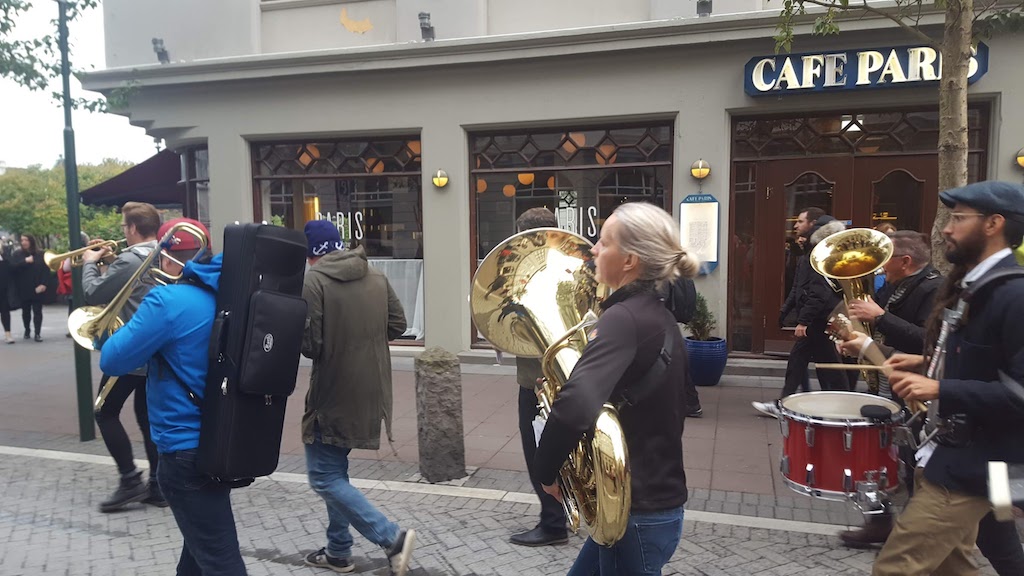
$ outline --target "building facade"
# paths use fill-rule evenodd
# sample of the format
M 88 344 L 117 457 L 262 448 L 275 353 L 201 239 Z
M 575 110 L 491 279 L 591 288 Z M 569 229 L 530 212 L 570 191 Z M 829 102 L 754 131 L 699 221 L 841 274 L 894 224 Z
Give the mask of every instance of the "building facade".
M 329 218 L 389 276 L 407 310 L 410 328 L 404 339 L 461 351 L 480 345 L 471 324 L 467 294 L 476 265 L 495 244 L 512 233 L 516 216 L 533 206 L 549 206 L 563 225 L 595 241 L 603 219 L 621 202 L 647 200 L 685 220 L 684 240 L 714 262 L 698 281 L 733 352 L 785 352 L 792 335 L 776 321 L 791 273 L 787 240 L 793 219 L 803 208 L 816 205 L 858 227 L 891 222 L 899 228 L 931 229 L 937 194 L 937 55 L 880 19 L 849 19 L 838 37 L 811 37 L 809 21 L 798 24 L 797 54 L 775 56 L 773 37 L 778 8 L 751 1 L 715 2 L 715 16 L 696 18 L 694 2 L 603 0 L 554 2 L 497 0 L 292 0 L 159 3 L 154 0 L 110 0 L 104 3 L 108 69 L 88 74 L 85 87 L 124 97 L 124 114 L 186 157 L 182 173 L 191 195 L 185 211 L 211 223 L 215 236 L 230 221 L 266 220 L 298 228 L 312 218 Z M 1024 98 L 1024 77 L 1016 73 L 1012 55 L 1024 53 L 1024 36 L 996 37 L 979 47 L 970 89 L 970 178 L 1022 180 L 1014 156 L 1024 143 L 1024 109 L 1004 104 Z M 171 63 L 161 66 L 149 46 L 159 37 Z M 691 177 L 691 164 L 702 159 L 711 169 L 703 181 Z M 445 187 L 433 184 L 439 169 L 448 175 Z M 939 14 L 924 17 L 926 23 L 941 23 Z

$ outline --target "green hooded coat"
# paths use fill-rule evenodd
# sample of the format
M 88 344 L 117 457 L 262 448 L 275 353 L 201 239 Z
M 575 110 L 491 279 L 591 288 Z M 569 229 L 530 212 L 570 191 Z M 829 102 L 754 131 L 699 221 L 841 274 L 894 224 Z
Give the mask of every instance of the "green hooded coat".
M 380 445 L 380 423 L 383 418 L 390 441 L 393 402 L 391 363 L 388 341 L 402 335 L 406 329 L 406 319 L 400 302 L 384 274 L 369 267 L 364 248 L 331 252 L 317 261 L 305 275 L 303 296 L 308 306 L 307 324 L 302 345 L 303 355 L 314 360 L 302 424 L 302 439 L 306 445 L 314 442 L 314 424 L 318 424 L 322 440 L 326 444 L 343 448 L 377 450 Z

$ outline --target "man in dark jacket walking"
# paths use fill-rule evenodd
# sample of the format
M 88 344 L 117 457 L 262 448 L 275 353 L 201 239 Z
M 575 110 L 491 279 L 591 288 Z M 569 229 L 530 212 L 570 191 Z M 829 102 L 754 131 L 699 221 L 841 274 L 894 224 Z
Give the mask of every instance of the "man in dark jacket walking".
M 834 291 L 825 279 L 811 268 L 809 256 L 815 245 L 826 237 L 845 229 L 845 225 L 828 215 L 822 215 L 812 222 L 809 218 L 812 208 L 800 214 L 795 230 L 802 237 L 806 237 L 805 253 L 799 262 L 792 291 L 780 313 L 780 321 L 788 315 L 791 309 L 796 310 L 798 324 L 795 331 L 796 342 L 789 355 L 784 387 L 780 399 L 795 393 L 806 381 L 809 362 L 837 362 L 839 358 L 834 346 L 825 333 L 828 317 L 837 304 L 841 301 L 841 296 Z M 817 370 L 818 381 L 823 390 L 849 390 L 846 376 L 837 371 Z M 766 415 L 778 417 L 778 401 L 772 402 L 751 402 L 755 409 Z
M 928 342 L 934 342 L 944 321 L 949 333 L 943 361 L 925 375 L 925 357 L 896 354 L 886 363 L 895 370 L 890 377 L 891 389 L 903 399 L 938 402 L 929 407 L 933 417 L 956 425 L 940 427 L 939 436 L 918 448 L 914 495 L 875 562 L 874 576 L 930 574 L 977 574 L 971 555 L 981 520 L 990 518 L 991 505 L 987 497 L 987 461 L 1024 462 L 1024 436 L 1020 424 L 1024 416 L 1024 334 L 1019 322 L 1024 316 L 1024 276 L 997 278 L 998 273 L 1020 274 L 1012 252 L 1024 239 L 1024 186 L 1003 182 L 982 182 L 942 192 L 939 199 L 953 210 L 943 232 L 946 242 L 946 258 L 955 266 L 936 296 L 936 310 L 955 309 L 960 313 L 933 315 L 928 327 Z M 978 539 L 979 548 L 996 564 L 1021 550 L 1013 525 L 1004 523 L 994 538 Z M 969 290 L 969 305 L 961 297 Z M 1011 573 L 1020 574 L 1020 565 Z
M 385 421 L 389 442 L 391 437 L 392 397 L 391 364 L 388 342 L 406 331 L 406 321 L 401 304 L 384 274 L 369 267 L 364 248 L 345 250 L 336 226 L 328 220 L 307 222 L 305 229 L 310 268 L 305 277 L 303 295 L 308 307 L 307 324 L 302 345 L 302 354 L 314 360 L 302 424 L 310 487 L 326 502 L 328 512 L 327 545 L 306 556 L 305 564 L 344 573 L 354 571 L 350 526 L 386 551 L 392 573 L 401 576 L 407 571 L 415 541 L 415 530 L 402 529 L 379 511 L 348 480 L 348 456 L 352 449 L 379 449 L 381 421 Z
M 516 356 L 516 374 L 519 387 L 518 410 L 519 428 L 526 465 L 535 492 L 538 496 L 541 506 L 539 522 L 533 529 L 521 533 L 513 534 L 510 538 L 510 543 L 522 546 L 542 546 L 564 544 L 568 542 L 565 513 L 562 505 L 550 495 L 544 492 L 534 473 L 534 459 L 536 451 L 537 441 L 534 429 L 534 421 L 539 415 L 537 391 L 537 380 L 543 376 L 540 359 Z M 558 222 L 554 213 L 543 207 L 528 209 L 516 221 L 517 233 L 538 228 L 558 228 Z

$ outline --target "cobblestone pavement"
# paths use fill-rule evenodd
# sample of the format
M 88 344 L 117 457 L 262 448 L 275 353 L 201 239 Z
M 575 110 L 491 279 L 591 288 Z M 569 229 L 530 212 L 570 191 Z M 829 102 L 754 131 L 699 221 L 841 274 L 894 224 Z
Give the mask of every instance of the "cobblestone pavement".
M 0 576 L 173 574 L 181 541 L 169 511 L 141 505 L 119 514 L 99 514 L 96 506 L 114 486 L 114 467 L 94 456 L 52 452 L 15 455 L 10 448 L 0 458 Z M 565 574 L 583 539 L 573 538 L 568 546 L 533 549 L 512 546 L 506 542 L 510 532 L 530 528 L 538 513 L 537 505 L 474 496 L 473 489 L 426 486 L 422 489 L 446 494 L 418 492 L 409 483 L 365 491 L 387 516 L 419 533 L 419 543 L 414 556 L 412 575 L 526 575 Z M 835 537 L 801 531 L 775 530 L 687 519 L 683 539 L 665 574 L 708 575 L 867 575 L 876 552 L 844 550 Z M 302 566 L 303 554 L 323 545 L 325 507 L 298 475 L 282 474 L 284 480 L 262 479 L 250 487 L 234 491 L 232 497 L 243 557 L 251 575 L 330 573 Z M 386 575 L 384 553 L 359 536 L 353 553 L 360 573 Z

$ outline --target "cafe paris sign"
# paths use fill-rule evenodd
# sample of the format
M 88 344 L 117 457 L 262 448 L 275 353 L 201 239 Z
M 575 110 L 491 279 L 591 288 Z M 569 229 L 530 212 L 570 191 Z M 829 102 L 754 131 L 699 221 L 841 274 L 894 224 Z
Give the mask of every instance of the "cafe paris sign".
M 935 84 L 941 77 L 941 54 L 931 47 L 904 46 L 898 47 L 781 55 L 753 58 L 745 65 L 745 92 L 752 96 L 759 96 L 896 87 L 906 87 Z M 983 43 L 972 49 L 968 83 L 973 83 L 984 75 L 988 68 L 988 46 Z

